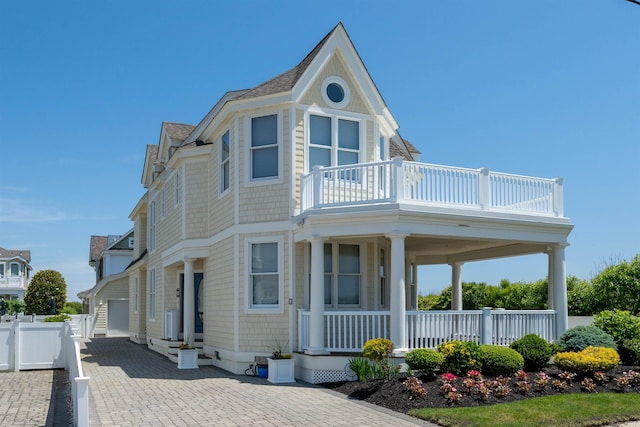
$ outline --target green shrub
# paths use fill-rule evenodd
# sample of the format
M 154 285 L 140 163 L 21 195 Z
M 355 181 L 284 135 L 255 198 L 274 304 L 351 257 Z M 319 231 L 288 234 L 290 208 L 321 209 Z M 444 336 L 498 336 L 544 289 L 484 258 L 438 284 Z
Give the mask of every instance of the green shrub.
M 440 353 L 434 350 L 428 349 L 416 349 L 409 352 L 405 355 L 405 361 L 411 370 L 419 370 L 428 375 L 434 375 L 434 371 L 440 367 L 444 361 L 444 356 Z
M 45 318 L 42 322 L 63 322 L 70 319 L 70 316 L 66 314 L 56 314 L 58 315 L 53 315 Z
M 481 345 L 480 348 L 482 353 L 481 357 L 482 367 L 482 374 L 489 376 L 509 376 L 524 368 L 524 358 L 517 352 L 510 348 L 493 345 Z
M 615 310 L 607 310 L 594 315 L 594 320 L 593 325 L 601 329 L 611 335 L 618 345 L 621 345 L 624 340 L 640 337 L 640 317 L 634 316 L 629 311 Z
M 588 347 L 580 352 L 564 352 L 556 354 L 555 359 L 555 364 L 561 369 L 579 374 L 590 375 L 598 371 L 606 372 L 616 367 L 621 360 L 616 350 L 610 348 L 600 347 Z
M 640 365 L 640 337 L 638 338 L 624 340 L 619 350 L 621 358 L 624 362 L 629 364 L 636 365 Z
M 437 347 L 437 351 L 441 353 L 444 357 L 444 361 L 441 367 L 441 371 L 454 374 L 460 376 L 466 375 L 469 370 L 476 370 L 481 371 L 482 366 L 480 346 L 474 342 L 466 342 L 456 340 L 441 344 Z
M 357 357 L 349 360 L 349 367 L 354 373 L 359 381 L 365 381 L 376 377 L 376 364 L 372 362 L 368 359 L 363 357 Z
M 617 351 L 618 347 L 612 336 L 596 326 L 577 326 L 564 332 L 558 339 L 558 344 L 566 351 L 578 352 L 583 350 L 590 346 L 595 347 L 602 347 L 611 348 Z
M 542 369 L 548 362 L 554 352 L 551 345 L 547 341 L 535 334 L 528 334 L 510 344 L 510 348 L 518 352 L 523 357 L 525 369 L 529 371 L 537 371 Z
M 390 340 L 382 338 L 377 338 L 368 340 L 364 345 L 363 349 L 363 353 L 364 357 L 376 362 L 380 362 L 388 358 L 393 350 L 393 344 Z

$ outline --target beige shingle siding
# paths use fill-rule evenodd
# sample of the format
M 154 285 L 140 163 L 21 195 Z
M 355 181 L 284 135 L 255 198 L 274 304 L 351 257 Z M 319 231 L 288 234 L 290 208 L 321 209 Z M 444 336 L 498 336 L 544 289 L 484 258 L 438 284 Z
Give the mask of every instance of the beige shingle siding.
M 186 164 L 184 180 L 185 202 L 185 211 L 186 239 L 205 237 L 208 233 L 208 211 L 210 196 L 210 189 L 208 183 L 209 168 L 207 159 L 199 161 L 190 161 Z
M 210 189 L 211 193 L 210 198 L 210 206 L 208 214 L 209 220 L 209 235 L 214 235 L 233 225 L 234 215 L 234 191 L 237 184 L 235 175 L 236 171 L 235 164 L 238 154 L 239 156 L 240 137 L 234 125 L 234 120 L 228 120 L 219 127 L 213 142 L 214 147 L 210 162 L 209 175 Z M 230 170 L 229 172 L 230 184 L 229 188 L 223 196 L 220 195 L 220 138 L 228 129 L 230 132 L 231 148 L 229 162 Z
M 295 180 L 295 192 L 296 196 L 295 198 L 296 208 L 300 209 L 300 187 L 301 183 L 300 178 L 302 174 L 306 173 L 304 159 L 305 150 L 304 149 L 304 111 L 302 110 L 296 109 L 295 114 L 295 159 L 294 157 L 295 165 L 295 176 L 293 177 Z
M 144 326 L 146 321 L 146 272 L 142 268 L 134 271 L 130 272 L 129 281 L 129 330 L 131 335 L 136 336 L 143 336 L 145 332 Z M 135 310 L 135 278 L 138 278 L 139 289 L 138 302 L 138 311 Z
M 204 297 L 205 303 L 205 313 L 204 326 L 205 342 L 217 348 L 233 350 L 234 346 L 234 265 L 236 251 L 233 238 L 229 238 L 214 244 L 211 248 L 210 256 L 206 264 Z
M 324 100 L 321 91 L 323 81 L 330 76 L 337 76 L 343 79 L 348 84 L 351 95 L 349 102 L 342 110 L 349 112 L 354 112 L 364 114 L 371 114 L 364 101 L 359 88 L 354 82 L 351 75 L 344 65 L 344 57 L 337 52 L 330 60 L 322 71 L 316 77 L 301 102 L 302 104 L 309 105 L 315 104 L 324 108 L 330 108 Z
M 124 277 L 109 283 L 102 288 L 96 295 L 96 300 L 101 300 L 105 302 L 109 299 L 129 299 L 128 281 L 128 277 Z

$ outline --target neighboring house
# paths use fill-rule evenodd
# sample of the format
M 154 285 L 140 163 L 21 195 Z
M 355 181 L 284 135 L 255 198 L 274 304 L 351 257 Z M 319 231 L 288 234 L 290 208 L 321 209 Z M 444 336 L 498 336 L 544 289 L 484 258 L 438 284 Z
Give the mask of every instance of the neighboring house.
M 83 303 L 83 312 L 94 315 L 94 335 L 117 336 L 129 336 L 129 278 L 125 270 L 133 259 L 134 236 L 133 229 L 123 235 L 91 236 L 90 243 L 90 254 L 89 265 L 96 271 L 96 283 L 94 287 L 78 294 Z
M 134 261 L 129 267 L 130 338 L 159 352 L 170 353 L 176 339 L 195 342 L 215 365 L 240 374 L 259 356 L 270 355 L 274 341 L 286 342 L 295 354 L 297 376 L 311 382 L 342 378 L 348 353 L 359 352 L 367 338 L 391 338 L 399 358 L 410 348 L 430 347 L 443 340 L 464 336 L 480 340 L 480 313 L 462 311 L 461 266 L 467 262 L 540 253 L 549 254 L 550 311 L 518 314 L 520 329 L 506 333 L 509 340 L 526 331 L 543 331 L 550 338 L 566 329 L 567 317 L 564 250 L 572 226 L 563 213 L 562 181 L 419 163 L 419 152 L 398 134 L 398 126 L 341 23 L 337 25 L 296 67 L 251 89 L 227 92 L 197 125 L 162 122 L 158 145 L 148 145 L 141 182 L 147 191 L 130 214 L 135 230 Z M 452 265 L 453 310 L 433 318 L 429 312 L 417 312 L 417 266 L 432 264 Z M 507 331 L 509 313 L 503 311 L 494 324 L 495 330 Z
M 15 299 L 24 300 L 24 296 L 30 280 L 30 273 L 32 269 L 30 265 L 31 259 L 31 254 L 29 250 L 10 250 L 0 247 L 0 297 L 6 300 Z

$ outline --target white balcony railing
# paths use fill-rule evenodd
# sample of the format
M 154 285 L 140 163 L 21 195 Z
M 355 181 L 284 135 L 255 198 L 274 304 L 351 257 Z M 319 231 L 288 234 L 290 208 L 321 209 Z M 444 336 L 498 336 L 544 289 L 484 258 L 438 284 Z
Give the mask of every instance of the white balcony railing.
M 472 208 L 471 209 L 501 211 L 558 217 L 563 217 L 562 179 L 546 179 L 493 172 L 486 169 L 469 169 L 410 162 L 397 158 L 390 161 L 358 164 L 333 167 L 315 167 L 312 173 L 301 175 L 301 213 L 311 209 L 377 203 L 388 203 L 411 202 L 427 205 Z
M 482 344 L 491 344 L 505 346 L 529 333 L 535 333 L 549 342 L 555 342 L 556 314 L 554 310 L 498 310 L 484 309 L 461 311 L 408 311 L 406 320 L 407 342 L 406 347 L 410 349 L 421 348 L 436 348 L 439 344 L 453 340 L 472 341 Z M 390 313 L 386 311 L 331 311 L 324 313 L 325 348 L 329 352 L 361 352 L 365 342 L 373 338 L 390 338 Z M 302 351 L 308 348 L 309 327 L 309 310 L 300 309 L 298 317 L 298 349 Z
M 24 278 L 21 276 L 0 276 L 0 288 L 20 288 L 24 289 Z

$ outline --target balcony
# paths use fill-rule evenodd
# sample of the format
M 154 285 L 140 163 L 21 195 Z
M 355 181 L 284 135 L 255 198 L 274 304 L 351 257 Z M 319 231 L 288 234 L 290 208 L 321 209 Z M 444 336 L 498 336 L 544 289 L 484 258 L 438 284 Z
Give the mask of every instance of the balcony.
M 564 218 L 562 178 L 548 179 L 493 172 L 486 169 L 470 169 L 411 162 L 397 158 L 389 161 L 329 167 L 314 167 L 312 172 L 301 176 L 301 213 L 320 209 L 390 203 L 414 204 L 429 207 L 451 208 L 512 214 L 530 215 L 553 218 Z
M 24 282 L 24 278 L 21 276 L 0 276 L 0 289 L 25 289 Z

